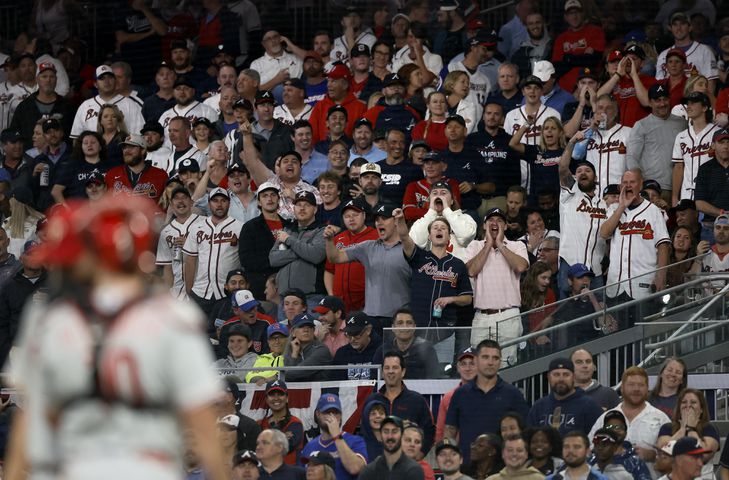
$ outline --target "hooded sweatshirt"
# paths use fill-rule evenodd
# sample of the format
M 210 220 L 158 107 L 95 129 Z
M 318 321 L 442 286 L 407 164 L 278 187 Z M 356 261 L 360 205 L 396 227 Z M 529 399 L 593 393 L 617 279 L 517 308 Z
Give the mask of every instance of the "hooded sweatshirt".
M 545 476 L 534 467 L 525 467 L 514 472 L 508 472 L 506 466 L 498 473 L 490 476 L 485 480 L 516 480 L 514 479 L 523 480 L 544 480 Z
M 375 458 L 383 453 L 383 447 L 380 441 L 377 439 L 369 421 L 369 416 L 371 411 L 374 406 L 379 405 L 383 407 L 386 412 L 387 408 L 386 403 L 377 398 L 374 398 L 366 403 L 363 409 L 361 418 L 360 431 L 361 436 L 364 438 L 366 445 L 368 456 L 368 458 Z

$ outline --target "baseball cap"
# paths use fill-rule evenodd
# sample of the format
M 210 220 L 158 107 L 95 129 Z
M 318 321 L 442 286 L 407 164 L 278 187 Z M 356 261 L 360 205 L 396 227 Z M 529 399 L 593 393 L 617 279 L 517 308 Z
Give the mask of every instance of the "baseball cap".
M 458 443 L 453 440 L 449 438 L 445 438 L 438 442 L 435 447 L 435 452 L 437 456 L 442 450 L 447 449 L 451 449 L 460 455 L 461 451 Z
M 570 371 L 574 372 L 574 366 L 571 360 L 567 358 L 554 358 L 549 364 L 548 372 L 559 369 L 566 369 Z
M 289 392 L 286 383 L 282 380 L 277 380 L 266 383 L 266 394 L 275 391 L 279 391 L 285 394 Z
M 712 141 L 714 142 L 718 142 L 727 139 L 729 139 L 729 130 L 728 130 L 724 128 L 718 130 L 713 134 Z
M 619 194 L 620 192 L 620 186 L 617 184 L 608 184 L 603 190 L 603 196 L 613 194 Z
M 232 301 L 232 305 L 244 311 L 249 311 L 254 308 L 261 304 L 259 301 L 255 299 L 251 291 L 247 290 L 237 290 L 233 295 L 231 299 Z
M 249 100 L 247 99 L 241 98 L 234 103 L 232 108 L 234 109 L 241 108 L 251 111 L 253 111 L 253 106 Z
M 0 133 L 0 143 L 9 143 L 7 142 L 13 143 L 22 141 L 21 135 L 19 131 L 7 128 Z
M 715 216 L 714 225 L 729 225 L 729 215 L 725 214 L 721 214 L 716 217 Z
M 693 103 L 701 103 L 705 106 L 710 107 L 710 102 L 709 98 L 704 92 L 695 91 L 685 95 L 682 99 L 682 103 L 685 104 L 690 102 Z
M 341 403 L 338 395 L 330 393 L 326 393 L 321 396 L 318 400 L 316 410 L 323 412 L 334 409 L 340 412 L 342 411 Z
M 671 97 L 667 86 L 661 83 L 658 83 L 651 86 L 648 91 L 648 95 L 649 99 L 655 100 L 664 97 Z
M 303 60 L 304 62 L 309 59 L 314 59 L 323 64 L 323 60 L 321 56 L 318 52 L 311 50 L 310 50 L 306 52 Z
M 326 77 L 335 80 L 340 79 L 344 79 L 348 81 L 352 79 L 352 74 L 350 70 L 347 66 L 340 62 L 335 62 L 332 67 L 326 75 Z
M 608 56 L 608 63 L 616 61 L 622 60 L 623 56 L 623 53 L 619 50 L 612 50 Z
M 259 185 L 257 190 L 256 191 L 256 196 L 260 195 L 263 191 L 270 190 L 274 190 L 278 193 L 280 192 L 280 188 L 278 186 L 271 182 L 264 182 L 263 184 Z
M 172 66 L 168 63 L 165 61 L 163 61 L 158 64 L 155 70 L 155 73 L 158 73 L 161 69 L 166 68 L 174 72 L 174 70 Z
M 456 114 L 452 114 L 447 117 L 445 121 L 445 123 L 446 127 L 449 123 L 454 121 L 460 124 L 464 127 L 466 127 L 466 123 L 464 118 L 460 115 Z
M 284 325 L 280 323 L 275 323 L 267 326 L 267 338 L 269 338 L 276 334 L 279 334 L 288 337 L 289 335 L 289 329 Z
M 146 140 L 142 135 L 136 134 L 131 134 L 126 137 L 126 139 L 120 144 L 125 145 L 129 145 L 139 147 L 143 149 L 147 149 L 147 144 Z
M 173 40 L 170 44 L 170 51 L 172 51 L 178 49 L 184 49 L 189 51 L 189 48 L 186 40 L 182 39 L 177 39 L 179 40 Z
M 348 117 L 348 113 L 345 107 L 342 105 L 337 104 L 330 107 L 327 111 L 327 119 L 333 114 L 338 112 L 342 113 L 346 117 Z
M 283 298 L 284 299 L 289 296 L 293 296 L 300 299 L 302 303 L 306 304 L 307 300 L 306 294 L 300 289 L 296 288 L 292 288 L 284 292 L 282 299 Z
M 486 213 L 484 217 L 484 222 L 493 216 L 497 216 L 501 217 L 505 222 L 507 218 L 506 214 L 503 210 L 497 207 L 496 207 L 489 209 Z
M 314 465 L 324 465 L 329 466 L 332 470 L 336 470 L 336 461 L 330 453 L 326 451 L 315 451 L 310 454 L 308 459 L 302 458 L 302 463 L 308 463 Z
M 543 84 L 542 80 L 538 77 L 534 75 L 529 75 L 523 80 L 521 84 L 521 88 L 523 88 L 529 85 L 535 85 L 539 87 L 539 88 L 543 88 Z
M 594 273 L 585 265 L 581 263 L 576 263 L 571 265 L 568 271 L 568 276 L 571 278 L 581 278 L 585 276 L 595 277 Z
M 305 326 L 315 326 L 314 319 L 307 314 L 305 312 L 294 317 L 293 322 L 293 328 L 297 328 Z
M 370 57 L 370 48 L 365 44 L 358 43 L 351 49 L 350 53 L 350 57 L 353 58 L 361 56 L 365 56 Z
M 255 98 L 255 105 L 257 106 L 263 104 L 269 103 L 271 104 L 275 104 L 275 100 L 273 95 L 271 91 L 267 90 L 263 90 L 256 93 Z
M 627 423 L 626 419 L 624 415 L 621 411 L 617 410 L 611 410 L 607 412 L 604 414 L 603 425 L 607 425 L 607 422 L 613 419 L 616 419 L 620 421 L 624 424 L 627 425 Z
M 440 3 L 439 10 L 444 11 L 451 11 L 455 10 L 459 8 L 459 4 L 457 0 L 441 0 Z
M 105 75 L 110 75 L 115 76 L 111 67 L 107 65 L 101 65 L 96 68 L 95 73 L 95 78 L 98 79 Z
M 593 440 L 594 443 L 598 443 L 607 441 L 608 442 L 617 444 L 619 442 L 619 438 L 615 431 L 611 429 L 606 428 L 602 428 L 598 429 L 595 433 Z
M 219 187 L 217 187 L 212 189 L 209 193 L 208 199 L 210 200 L 216 196 L 221 195 L 229 199 L 231 197 L 226 189 Z
M 578 81 L 584 78 L 591 78 L 597 81 L 598 81 L 598 77 L 594 70 L 591 69 L 587 67 L 583 67 L 585 68 L 580 68 L 578 71 L 577 79 Z
M 643 190 L 646 190 L 651 189 L 659 193 L 659 194 L 662 193 L 662 189 L 660 185 L 656 180 L 650 179 L 648 180 L 644 180 L 643 185 Z
M 317 313 L 324 314 L 328 313 L 330 311 L 344 311 L 345 307 L 343 301 L 339 297 L 335 296 L 326 296 L 319 301 L 319 303 L 312 310 Z
M 675 208 L 676 211 L 682 211 L 690 209 L 697 210 L 697 208 L 694 200 L 690 199 L 683 199 L 678 202 L 678 203 Z
M 555 69 L 552 63 L 546 60 L 536 61 L 533 68 L 533 75 L 539 78 L 543 82 L 547 82 L 555 73 Z
M 240 419 L 237 415 L 233 414 L 229 414 L 217 420 L 217 425 L 224 425 L 232 428 L 233 429 L 237 429 L 240 421 Z
M 476 353 L 474 348 L 472 347 L 468 347 L 459 353 L 458 358 L 457 356 L 457 361 L 459 361 L 464 358 L 469 357 L 475 358 L 476 357 Z
M 430 190 L 431 191 L 435 189 L 446 189 L 450 191 L 451 191 L 451 187 L 449 183 L 448 182 L 443 180 L 440 180 L 431 185 Z
M 676 440 L 670 440 L 669 442 L 659 449 L 660 450 L 670 456 L 673 456 L 673 450 L 676 443 Z
M 685 53 L 682 49 L 678 48 L 673 48 L 668 50 L 666 54 L 666 59 L 667 59 L 671 57 L 679 57 L 683 62 L 687 62 L 687 58 Z
M 244 450 L 236 453 L 233 458 L 233 463 L 232 461 L 234 467 L 242 464 L 246 462 L 252 463 L 259 468 L 261 465 L 254 451 L 248 450 Z
M 348 334 L 355 335 L 359 334 L 369 325 L 371 325 L 370 317 L 362 311 L 358 311 L 350 313 L 350 314 L 345 322 L 344 332 Z
M 710 453 L 710 451 L 703 448 L 698 438 L 685 436 L 677 440 L 672 450 L 672 456 L 676 457 L 680 455 L 701 455 L 705 453 Z
M 92 183 L 103 184 L 105 183 L 105 179 L 104 175 L 97 171 L 95 171 L 90 175 L 88 176 L 85 182 L 85 186 L 87 186 Z M 174 190 L 172 196 L 174 197 L 175 192 Z M 188 194 L 189 196 L 189 191 Z
M 192 123 L 192 127 L 194 128 L 202 124 L 206 126 L 210 129 L 212 130 L 215 128 L 210 120 L 205 117 L 196 117 Z
M 56 66 L 51 62 L 43 62 L 39 64 L 38 65 L 36 75 L 37 76 L 46 71 L 53 71 L 55 74 L 57 71 Z
M 236 275 L 243 276 L 241 277 L 246 278 L 246 275 L 244 269 L 240 268 L 236 268 L 231 270 L 227 272 L 225 283 L 229 282 L 232 277 Z
M 578 167 L 582 166 L 586 166 L 592 169 L 592 170 L 596 175 L 596 171 L 593 163 L 585 159 L 580 159 L 582 160 L 578 160 L 571 162 L 570 168 L 574 171 L 576 171 Z
M 636 44 L 633 44 L 626 47 L 623 52 L 623 55 L 626 56 L 629 54 L 632 54 L 637 56 L 641 59 L 645 59 L 645 54 L 644 50 L 640 46 Z
M 48 118 L 43 122 L 42 126 L 42 130 L 45 134 L 46 133 L 51 130 L 55 129 L 56 130 L 62 130 L 62 127 L 58 119 L 54 118 Z
M 393 415 L 388 415 L 383 419 L 381 423 L 381 427 L 388 423 L 394 424 L 396 426 L 402 431 L 404 427 L 404 423 L 403 421 L 400 417 Z
M 299 78 L 291 78 L 283 82 L 284 87 L 285 86 L 290 86 L 301 90 L 305 90 L 306 86 L 303 80 Z
M 298 163 L 302 163 L 302 156 L 295 150 L 290 150 L 283 152 L 280 156 L 281 160 L 282 159 L 288 156 L 293 156 L 300 162 Z
M 232 326 L 228 329 L 228 337 L 235 336 L 241 336 L 245 337 L 250 341 L 252 338 L 252 333 L 250 328 L 247 324 L 239 323 L 241 324 L 236 324 Z
M 685 12 L 681 11 L 677 11 L 672 14 L 669 19 L 669 24 L 671 24 L 675 22 L 676 21 L 681 21 L 686 23 L 690 23 L 689 18 L 689 17 Z
M 192 198 L 190 193 L 188 189 L 186 187 L 182 186 L 177 186 L 171 193 L 171 194 L 170 198 L 174 198 L 178 193 L 181 193 L 185 195 L 190 198 Z M 87 186 L 89 182 L 87 179 Z
M 386 75 L 383 81 L 383 86 L 386 87 L 390 86 L 394 84 L 398 84 L 402 86 L 406 85 L 405 84 L 404 80 L 396 73 L 391 73 L 387 75 Z
M 374 211 L 374 215 L 375 217 L 379 216 L 387 218 L 392 218 L 394 210 L 399 207 L 393 205 L 382 203 L 380 203 L 375 206 Z
M 479 18 L 480 17 L 476 17 L 469 20 L 468 19 L 467 25 L 467 29 L 470 30 L 479 30 L 485 27 L 486 25 L 483 19 Z
M 250 176 L 250 173 L 246 166 L 240 163 L 236 162 L 229 166 L 227 171 L 227 175 L 229 175 L 234 172 L 239 172 L 247 174 Z
M 155 121 L 149 121 L 145 123 L 140 132 L 141 134 L 145 134 L 147 132 L 155 132 L 164 137 L 164 130 L 162 126 L 159 122 Z
M 583 8 L 582 3 L 578 0 L 567 0 L 565 3 L 564 7 L 564 11 L 566 12 L 572 8 L 576 8 L 582 10 Z
M 294 205 L 301 201 L 305 201 L 309 203 L 314 206 L 317 206 L 317 202 L 314 193 L 307 191 L 303 190 L 296 193 L 294 200 Z
M 370 206 L 362 196 L 358 196 L 348 201 L 342 206 L 341 213 L 343 215 L 347 209 L 352 209 L 356 210 L 361 213 L 370 214 Z
M 32 205 L 33 201 L 33 194 L 30 188 L 25 186 L 17 186 L 11 190 L 8 194 L 9 198 L 14 198 L 19 202 L 28 205 Z
M 410 23 L 410 19 L 409 18 L 406 14 L 402 13 L 396 13 L 398 14 L 394 15 L 391 21 L 391 25 L 392 25 L 399 19 L 403 19 L 409 23 Z
M 495 31 L 488 31 L 481 28 L 469 42 L 471 46 L 476 45 L 483 45 L 488 47 L 496 45 L 501 39 Z
M 374 163 L 368 163 L 363 165 L 362 166 L 360 170 L 360 177 L 364 175 L 365 174 L 375 174 L 382 177 L 381 168 L 378 164 Z
M 412 142 L 410 146 L 409 151 L 411 151 L 416 148 L 425 148 L 428 152 L 432 152 L 432 147 L 426 142 L 423 140 L 416 140 Z
M 178 167 L 178 173 L 191 172 L 200 172 L 200 168 L 199 164 L 196 159 L 191 158 L 187 158 L 181 161 Z
M 185 86 L 190 88 L 195 89 L 195 85 L 193 83 L 191 78 L 185 75 L 181 75 L 179 76 L 178 76 L 174 84 L 174 88 L 176 88 L 180 86 Z
M 364 118 L 359 118 L 361 119 L 356 120 L 353 126 L 353 130 L 355 130 L 360 127 L 363 126 L 367 126 L 371 131 L 373 128 L 372 124 L 368 119 Z

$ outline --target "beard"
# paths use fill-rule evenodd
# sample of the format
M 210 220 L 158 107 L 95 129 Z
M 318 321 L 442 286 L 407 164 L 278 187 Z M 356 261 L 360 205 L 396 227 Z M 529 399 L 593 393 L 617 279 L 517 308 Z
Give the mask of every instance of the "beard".
M 404 102 L 403 96 L 401 94 L 397 93 L 385 98 L 385 104 L 389 106 L 400 105 L 402 105 Z
M 134 156 L 129 159 L 128 161 L 126 157 L 124 159 L 124 163 L 129 166 L 133 167 L 138 165 L 144 161 L 144 156 L 140 155 L 138 156 Z
M 565 458 L 564 461 L 566 466 L 570 468 L 576 468 L 582 466 L 585 462 L 585 457 L 578 459 L 569 460 Z
M 393 444 L 388 442 L 383 442 L 383 450 L 387 452 L 388 453 L 393 453 L 398 451 L 401 447 L 401 440 L 399 440 Z
M 579 190 L 585 193 L 589 193 L 595 191 L 596 184 L 594 180 L 589 182 L 583 186 L 583 183 L 582 183 L 578 181 L 578 186 Z

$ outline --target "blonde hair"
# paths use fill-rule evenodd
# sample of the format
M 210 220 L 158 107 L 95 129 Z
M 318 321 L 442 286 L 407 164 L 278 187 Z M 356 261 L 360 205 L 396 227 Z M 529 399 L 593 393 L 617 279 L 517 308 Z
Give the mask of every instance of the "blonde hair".
M 453 94 L 453 88 L 456 82 L 463 76 L 469 77 L 467 73 L 462 71 L 455 71 L 448 73 L 443 82 L 443 90 L 447 96 Z
M 548 122 L 554 123 L 559 132 L 558 145 L 560 148 L 564 148 L 566 145 L 566 139 L 563 126 L 561 122 L 557 117 L 553 116 L 546 118 L 542 125 L 542 133 L 544 126 Z M 539 145 L 541 150 L 544 151 L 547 149 L 546 143 L 544 139 L 543 132 L 540 136 Z
M 20 239 L 25 237 L 25 227 L 28 220 L 32 220 L 36 222 L 44 217 L 44 215 L 36 210 L 34 208 L 19 201 L 14 198 L 10 198 L 9 202 L 11 215 L 7 220 L 8 228 L 7 228 L 9 236 L 12 238 Z
M 708 78 L 702 75 L 691 75 L 687 80 L 686 85 L 684 91 L 684 95 L 688 95 L 694 91 L 694 86 L 696 82 L 702 79 L 707 82 L 707 86 L 708 84 Z
M 127 127 L 124 120 L 124 115 L 116 105 L 109 104 L 105 104 L 99 109 L 97 125 L 97 132 L 103 135 L 105 133 L 102 124 L 101 119 L 103 114 L 105 110 L 110 109 L 112 110 L 117 121 L 117 132 L 122 134 L 125 138 L 127 135 Z

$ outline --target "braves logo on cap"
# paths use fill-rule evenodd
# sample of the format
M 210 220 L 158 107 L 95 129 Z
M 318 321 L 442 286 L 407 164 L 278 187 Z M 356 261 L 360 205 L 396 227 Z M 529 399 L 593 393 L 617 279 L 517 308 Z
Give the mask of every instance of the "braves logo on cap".
M 270 387 L 281 387 L 280 381 L 278 380 L 276 380 L 270 384 Z
M 664 85 L 659 85 L 657 89 L 656 88 L 656 92 L 660 92 L 661 93 L 665 91 L 664 87 L 662 86 Z
M 347 324 L 354 324 L 356 320 L 354 316 L 353 316 L 348 319 Z
M 328 395 L 324 398 L 326 398 L 326 402 L 330 403 L 337 402 L 337 397 L 336 397 L 332 395 Z

